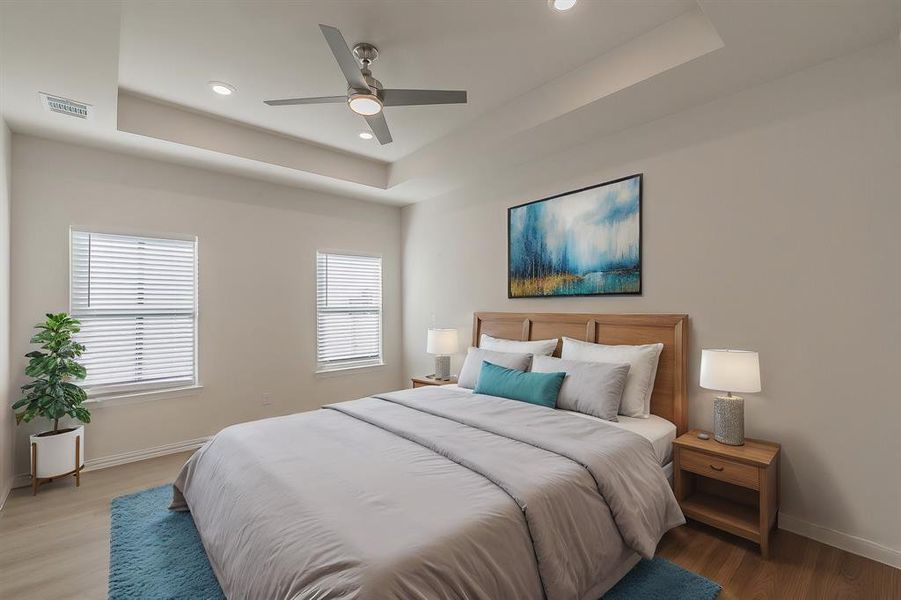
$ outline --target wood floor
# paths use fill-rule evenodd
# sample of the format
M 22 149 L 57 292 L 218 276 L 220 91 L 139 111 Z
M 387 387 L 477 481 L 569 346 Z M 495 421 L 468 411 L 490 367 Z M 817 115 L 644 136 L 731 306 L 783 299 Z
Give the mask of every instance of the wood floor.
M 3 600 L 60 599 L 106 599 L 109 539 L 109 502 L 113 497 L 172 481 L 189 454 L 184 453 L 83 474 L 81 488 L 74 488 L 74 481 L 54 482 L 43 487 L 35 499 L 27 488 L 15 489 L 0 513 L 0 596 Z M 826 598 L 901 599 L 901 571 L 784 531 L 778 531 L 772 540 L 772 559 L 763 562 L 754 545 L 699 524 L 692 524 L 670 531 L 659 546 L 659 555 L 718 582 L 723 586 L 722 600 L 753 598 L 767 599 Z
M 885 600 L 901 599 L 901 570 L 838 549 L 783 530 L 776 530 L 771 539 L 770 560 L 762 560 L 755 544 L 698 523 L 691 522 L 666 534 L 658 547 L 658 555 L 717 582 L 724 587 L 718 600 L 751 599 L 852 599 Z

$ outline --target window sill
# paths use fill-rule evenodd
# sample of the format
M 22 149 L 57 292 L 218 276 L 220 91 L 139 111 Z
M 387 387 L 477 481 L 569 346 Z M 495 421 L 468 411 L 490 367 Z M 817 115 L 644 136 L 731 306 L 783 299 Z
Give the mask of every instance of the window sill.
M 350 366 L 316 370 L 314 374 L 318 377 L 324 377 L 344 375 L 349 375 L 357 373 L 361 374 L 371 370 L 375 370 L 380 369 L 386 366 L 384 362 L 379 362 L 381 363 L 355 366 Z
M 154 390 L 149 390 L 115 394 L 87 399 L 84 404 L 93 409 L 119 405 L 139 403 L 149 401 L 187 397 L 199 395 L 203 389 L 203 385 L 192 385 L 182 387 Z

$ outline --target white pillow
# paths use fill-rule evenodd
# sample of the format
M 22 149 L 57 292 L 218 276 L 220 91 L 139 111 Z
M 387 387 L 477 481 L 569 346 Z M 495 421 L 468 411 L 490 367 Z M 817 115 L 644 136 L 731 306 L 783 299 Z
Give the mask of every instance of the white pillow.
M 492 337 L 486 334 L 481 334 L 479 346 L 482 349 L 512 353 L 526 353 L 538 356 L 548 356 L 552 355 L 558 343 L 556 338 L 547 340 L 525 341 L 512 340 Z
M 620 406 L 619 414 L 632 417 L 648 418 L 650 413 L 650 401 L 654 385 L 659 357 L 663 347 L 662 343 L 642 345 L 608 345 L 591 343 L 564 337 L 561 359 L 609 363 L 629 363 L 630 369 L 626 381 Z
M 475 389 L 480 374 L 483 361 L 487 361 L 502 367 L 525 371 L 529 369 L 532 358 L 532 354 L 502 352 L 470 347 L 459 375 L 457 384 L 462 388 Z
M 535 356 L 532 362 L 531 371 L 541 373 L 565 371 L 566 375 L 558 394 L 556 408 L 584 413 L 606 420 L 616 422 L 627 377 L 630 370 L 630 365 L 567 360 L 544 356 Z

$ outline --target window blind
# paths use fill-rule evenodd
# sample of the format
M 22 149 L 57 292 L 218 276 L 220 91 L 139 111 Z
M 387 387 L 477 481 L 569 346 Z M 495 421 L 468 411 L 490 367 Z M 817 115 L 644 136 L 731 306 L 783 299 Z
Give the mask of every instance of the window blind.
M 382 329 L 381 325 L 382 295 L 382 273 L 380 257 L 317 252 L 317 370 L 324 371 L 382 364 Z
M 88 373 L 83 384 L 92 396 L 125 391 L 140 391 L 196 384 L 196 321 L 197 289 L 196 240 L 183 240 L 71 231 L 70 313 L 81 321 L 81 331 L 75 338 L 87 348 L 81 359 Z

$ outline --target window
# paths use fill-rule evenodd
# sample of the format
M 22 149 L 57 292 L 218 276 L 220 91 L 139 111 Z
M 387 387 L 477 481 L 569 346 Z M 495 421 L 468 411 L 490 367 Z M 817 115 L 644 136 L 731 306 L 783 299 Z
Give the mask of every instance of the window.
M 76 339 L 87 347 L 81 361 L 88 370 L 84 385 L 91 397 L 196 385 L 197 241 L 95 233 L 72 230 L 71 237 L 70 306 L 72 315 L 81 321 L 81 330 Z
M 317 252 L 317 370 L 326 371 L 382 364 L 381 314 L 382 304 L 381 257 Z

